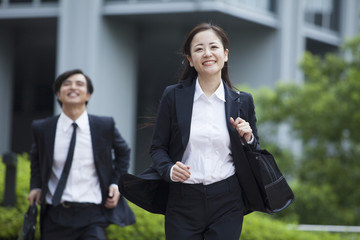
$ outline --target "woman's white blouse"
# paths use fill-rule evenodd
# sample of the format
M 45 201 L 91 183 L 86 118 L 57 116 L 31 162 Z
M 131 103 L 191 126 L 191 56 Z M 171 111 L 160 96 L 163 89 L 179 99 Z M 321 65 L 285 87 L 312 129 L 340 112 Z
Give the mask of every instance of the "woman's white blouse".
M 226 123 L 227 120 L 225 114 L 225 95 L 223 82 L 221 82 L 217 90 L 208 98 L 203 92 L 197 78 L 196 83 L 191 123 L 191 125 L 189 141 L 183 156 L 182 162 L 186 165 L 190 166 L 191 177 L 184 182 L 192 184 L 201 183 L 205 185 L 220 181 L 229 177 L 236 173 L 231 154 L 229 134 Z

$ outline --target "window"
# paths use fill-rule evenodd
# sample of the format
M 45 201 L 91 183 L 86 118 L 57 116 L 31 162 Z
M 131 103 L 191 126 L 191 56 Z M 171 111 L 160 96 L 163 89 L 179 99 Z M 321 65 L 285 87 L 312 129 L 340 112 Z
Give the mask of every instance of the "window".
M 306 0 L 305 5 L 305 21 L 310 24 L 316 26 L 330 30 L 339 31 L 339 20 L 340 4 L 339 0 Z

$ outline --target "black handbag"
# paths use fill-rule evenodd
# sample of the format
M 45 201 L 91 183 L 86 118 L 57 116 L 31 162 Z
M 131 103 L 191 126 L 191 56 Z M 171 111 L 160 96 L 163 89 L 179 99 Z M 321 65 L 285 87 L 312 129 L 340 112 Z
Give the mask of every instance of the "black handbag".
M 248 161 L 251 170 L 253 174 L 262 197 L 264 208 L 260 210 L 267 213 L 273 214 L 281 211 L 288 207 L 294 200 L 294 194 L 292 190 L 288 184 L 285 178 L 279 169 L 273 156 L 273 155 L 266 150 L 252 150 L 250 146 L 246 142 L 246 140 L 242 137 L 243 146 L 244 152 Z M 258 211 L 259 209 L 253 209 Z
M 23 226 L 22 227 L 18 240 L 33 240 L 35 235 L 36 226 L 37 220 L 37 213 L 38 211 L 37 206 L 35 203 L 32 205 L 30 205 L 27 211 L 24 216 Z

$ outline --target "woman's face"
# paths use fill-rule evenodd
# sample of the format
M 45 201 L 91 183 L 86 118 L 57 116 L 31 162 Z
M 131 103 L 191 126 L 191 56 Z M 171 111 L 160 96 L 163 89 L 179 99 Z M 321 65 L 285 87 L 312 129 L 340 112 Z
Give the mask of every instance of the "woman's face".
M 219 38 L 213 30 L 208 30 L 197 33 L 191 42 L 190 51 L 191 56 L 187 56 L 188 61 L 189 59 L 190 66 L 195 68 L 199 76 L 219 76 L 221 79 L 221 71 L 224 66 L 224 63 L 228 61 L 228 49 L 224 49 L 221 39 Z

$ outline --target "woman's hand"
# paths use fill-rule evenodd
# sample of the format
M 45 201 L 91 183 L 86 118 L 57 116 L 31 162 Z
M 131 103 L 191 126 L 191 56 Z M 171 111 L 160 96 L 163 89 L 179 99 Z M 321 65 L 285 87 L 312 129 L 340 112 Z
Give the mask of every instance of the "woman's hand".
M 185 165 L 182 163 L 178 161 L 173 167 L 171 179 L 172 178 L 173 182 L 174 181 L 184 182 L 185 180 L 189 179 L 191 174 L 189 170 L 190 168 L 190 167 Z
M 247 142 L 250 142 L 252 139 L 252 130 L 249 123 L 242 119 L 243 118 L 237 117 L 235 121 L 231 116 L 230 118 L 230 122 L 232 126 L 232 127 L 236 129 L 240 137 L 244 137 Z

